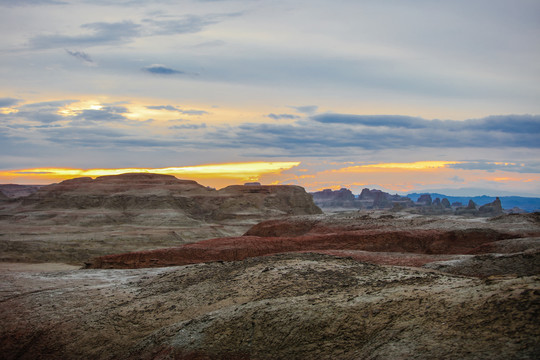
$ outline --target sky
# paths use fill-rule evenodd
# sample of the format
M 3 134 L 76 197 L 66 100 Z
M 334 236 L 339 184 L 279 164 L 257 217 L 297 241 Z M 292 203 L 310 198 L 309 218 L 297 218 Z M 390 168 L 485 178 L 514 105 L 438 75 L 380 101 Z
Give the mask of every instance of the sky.
M 376 188 L 395 193 L 442 191 L 449 195 L 515 195 L 540 197 L 540 4 L 539 0 L 191 0 L 0 0 L 0 183 L 46 184 L 73 177 L 109 175 L 126 171 L 167 173 L 215 187 L 252 181 L 268 184 L 292 184 L 304 186 L 309 191 L 346 187 L 358 194 L 363 187 Z

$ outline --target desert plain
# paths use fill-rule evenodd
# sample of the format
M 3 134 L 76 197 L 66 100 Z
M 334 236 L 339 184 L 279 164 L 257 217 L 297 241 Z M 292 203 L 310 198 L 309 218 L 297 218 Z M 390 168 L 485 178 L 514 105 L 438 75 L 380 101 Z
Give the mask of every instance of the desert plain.
M 406 208 L 322 211 L 301 186 L 243 185 L 216 190 L 170 176 L 149 174 L 129 174 L 69 180 L 0 199 L 0 359 L 537 359 L 540 355 L 540 213 L 481 216 L 419 213 Z

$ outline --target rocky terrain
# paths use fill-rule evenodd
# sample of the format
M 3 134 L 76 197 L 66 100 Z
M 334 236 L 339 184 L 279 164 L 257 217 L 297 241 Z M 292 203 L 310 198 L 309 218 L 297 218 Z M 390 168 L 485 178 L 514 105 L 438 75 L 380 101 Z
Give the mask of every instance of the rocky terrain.
M 145 174 L 124 174 L 95 178 L 79 178 L 43 187 L 28 196 L 0 200 L 0 261 L 46 262 L 51 261 L 79 264 L 94 256 L 121 252 L 172 246 L 215 237 L 240 235 L 254 224 L 265 219 L 287 215 L 316 214 L 322 212 L 313 203 L 311 196 L 298 186 L 266 186 L 262 185 L 232 186 L 219 190 L 204 187 L 193 181 L 177 179 L 169 175 Z
M 91 268 L 131 268 L 182 265 L 213 261 L 238 261 L 251 257 L 292 252 L 315 252 L 350 257 L 358 260 L 381 264 L 408 266 L 426 266 L 437 267 L 439 262 L 446 261 L 447 272 L 461 273 L 458 268 L 475 261 L 491 264 L 491 270 L 483 270 L 478 266 L 472 266 L 466 274 L 476 276 L 487 276 L 508 273 L 522 276 L 540 273 L 540 214 L 518 215 L 506 215 L 489 219 L 446 218 L 404 215 L 350 213 L 344 214 L 293 217 L 262 222 L 249 229 L 244 236 L 211 239 L 177 247 L 103 256 L 94 259 L 86 265 Z M 493 257 L 485 256 L 491 252 L 499 255 Z M 505 257 L 500 254 L 512 254 Z
M 536 359 L 540 357 L 540 213 L 487 216 L 428 215 L 401 209 L 344 211 L 322 214 L 302 188 L 264 186 L 256 184 L 213 190 L 191 181 L 153 175 L 127 176 L 81 179 L 48 186 L 25 198 L 0 200 L 2 259 L 0 266 L 0 359 L 420 359 Z M 382 195 L 370 191 L 369 195 L 383 202 Z M 497 211 L 497 203 L 484 208 Z
M 0 184 L 0 198 L 16 198 L 28 196 L 38 191 L 42 186 L 40 185 L 30 185 L 8 184 Z
M 451 275 L 430 270 L 376 265 L 345 258 L 305 253 L 252 258 L 243 261 L 202 263 L 177 267 L 127 270 L 77 270 L 50 272 L 15 271 L 0 272 L 3 286 L 0 299 L 0 316 L 3 325 L 0 331 L 1 359 L 8 359 L 282 359 L 536 359 L 540 353 L 538 320 L 540 313 L 540 279 L 537 275 L 525 277 L 508 276 L 483 279 Z
M 395 211 L 400 211 L 406 209 L 410 212 L 431 215 L 459 215 L 491 217 L 507 213 L 523 213 L 540 211 L 540 198 L 532 198 L 508 196 L 502 198 L 485 196 L 468 197 L 454 197 L 436 193 L 432 194 L 426 193 L 421 194 L 413 193 L 406 196 L 393 195 L 377 189 L 364 188 L 358 196 L 354 195 L 349 189 L 343 188 L 339 190 L 326 189 L 312 193 L 315 204 L 327 211 L 341 211 L 353 209 L 391 209 Z M 506 206 L 503 208 L 503 201 Z

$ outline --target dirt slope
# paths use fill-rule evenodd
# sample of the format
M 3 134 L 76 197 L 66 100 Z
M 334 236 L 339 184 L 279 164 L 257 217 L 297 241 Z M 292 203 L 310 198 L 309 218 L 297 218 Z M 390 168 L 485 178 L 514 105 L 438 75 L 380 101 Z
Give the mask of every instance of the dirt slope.
M 9 272 L 1 274 L 2 284 L 11 284 L 0 293 L 0 343 L 2 359 L 52 359 L 69 358 L 102 359 L 437 359 L 533 359 L 539 356 L 540 280 L 539 276 L 480 280 L 417 269 L 372 265 L 348 259 L 312 254 L 289 254 L 249 259 L 239 262 L 209 263 L 167 268 L 128 270 L 83 270 L 48 273 Z

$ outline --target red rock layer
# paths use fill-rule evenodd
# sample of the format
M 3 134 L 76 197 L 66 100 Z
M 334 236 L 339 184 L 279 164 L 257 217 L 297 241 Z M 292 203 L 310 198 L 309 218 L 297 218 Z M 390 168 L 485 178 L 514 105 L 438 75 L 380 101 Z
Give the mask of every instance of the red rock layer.
M 403 265 L 418 266 L 433 260 L 433 255 L 452 254 L 466 254 L 483 244 L 504 239 L 515 238 L 515 234 L 505 233 L 483 229 L 469 229 L 448 231 L 434 230 L 389 231 L 359 230 L 320 234 L 309 234 L 298 236 L 265 237 L 249 236 L 211 239 L 174 248 L 145 251 L 105 256 L 93 259 L 91 263 L 87 264 L 87 268 L 137 268 L 171 266 L 216 261 L 236 261 L 248 258 L 287 252 L 321 252 L 338 255 L 345 255 L 362 259 L 371 258 L 373 262 Z M 383 256 L 374 256 L 376 252 L 421 254 L 430 255 L 426 257 L 411 256 L 405 257 L 387 255 Z M 372 252 L 373 254 L 354 253 L 350 251 Z

